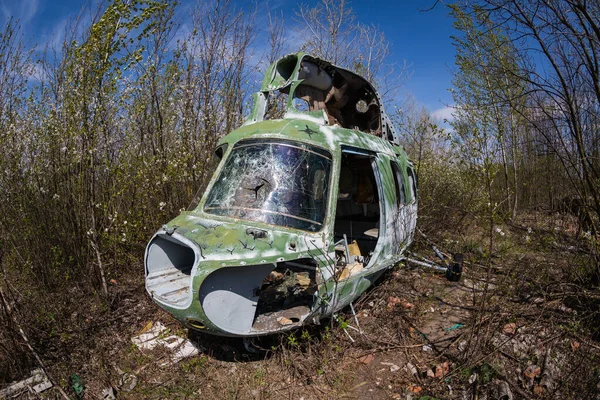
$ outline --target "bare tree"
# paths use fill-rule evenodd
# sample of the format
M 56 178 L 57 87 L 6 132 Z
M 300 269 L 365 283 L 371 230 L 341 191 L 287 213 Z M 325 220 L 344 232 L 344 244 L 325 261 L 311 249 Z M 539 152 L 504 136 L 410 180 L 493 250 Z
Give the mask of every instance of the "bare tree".
M 527 72 L 520 77 L 530 88 L 528 105 L 534 113 L 521 112 L 521 116 L 530 122 L 537 135 L 556 148 L 556 153 L 563 164 L 572 184 L 572 189 L 583 202 L 584 212 L 589 214 L 593 208 L 596 217 L 600 216 L 600 188 L 597 183 L 600 178 L 600 163 L 597 157 L 598 129 L 598 112 L 600 101 L 600 64 L 599 57 L 600 39 L 598 18 L 600 6 L 597 2 L 542 0 L 529 2 L 488 0 L 479 2 L 479 11 L 474 7 L 470 12 L 485 12 L 490 20 L 502 27 L 508 41 L 521 44 L 527 41 L 530 46 L 515 46 L 521 52 L 522 68 Z M 531 118 L 541 113 L 552 125 L 552 130 L 542 129 L 539 118 Z M 596 223 L 589 227 L 597 233 Z
M 352 67 L 355 60 L 355 54 L 354 48 L 357 35 L 357 29 L 354 12 L 346 0 L 321 0 L 314 8 L 306 5 L 300 5 L 297 13 L 299 21 L 302 23 L 305 40 L 303 50 L 330 61 L 336 65 Z
M 269 9 L 267 13 L 269 22 L 268 37 L 268 42 L 269 46 L 266 58 L 269 66 L 271 64 L 284 55 L 283 52 L 287 41 L 286 32 L 286 26 L 283 12 L 278 15 L 273 15 L 271 10 Z
M 406 75 L 406 65 L 398 66 L 389 62 L 390 53 L 389 44 L 384 34 L 374 25 L 366 25 L 357 21 L 356 15 L 346 0 L 320 0 L 315 7 L 300 4 L 297 14 L 297 21 L 300 25 L 300 30 L 304 39 L 302 50 L 340 66 L 353 70 L 373 82 L 383 96 L 392 95 L 399 86 Z

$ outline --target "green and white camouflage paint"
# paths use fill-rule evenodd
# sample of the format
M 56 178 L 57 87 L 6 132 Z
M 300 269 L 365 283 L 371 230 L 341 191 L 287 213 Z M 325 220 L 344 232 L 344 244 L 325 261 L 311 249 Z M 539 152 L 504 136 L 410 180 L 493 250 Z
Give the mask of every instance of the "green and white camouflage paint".
M 249 337 L 263 335 L 314 323 L 349 304 L 368 288 L 385 270 L 395 265 L 413 239 L 417 216 L 416 181 L 413 167 L 399 143 L 375 89 L 358 75 L 302 53 L 282 57 L 268 69 L 260 91 L 255 94 L 253 112 L 242 126 L 222 138 L 216 147 L 222 160 L 197 207 L 178 216 L 157 232 L 148 244 L 145 257 L 146 289 L 155 302 L 187 326 L 217 335 Z M 341 227 L 350 227 L 347 238 L 355 237 L 370 250 L 360 257 L 349 256 Z M 361 265 L 355 270 L 342 271 L 354 263 Z M 371 228 L 368 235 L 358 228 Z

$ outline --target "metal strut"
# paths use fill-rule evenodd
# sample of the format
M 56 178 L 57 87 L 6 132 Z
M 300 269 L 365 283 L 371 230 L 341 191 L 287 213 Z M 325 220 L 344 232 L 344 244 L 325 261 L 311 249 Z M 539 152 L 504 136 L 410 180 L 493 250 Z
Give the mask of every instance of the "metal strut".
M 356 327 L 353 326 L 347 323 L 346 324 L 348 329 L 352 329 L 362 335 L 362 331 L 360 327 L 352 302 L 349 305 L 353 315 L 353 318 L 356 324 Z M 342 328 L 345 333 L 351 341 L 353 344 L 355 341 L 349 333 L 347 329 L 346 328 L 342 326 Z M 341 325 L 341 322 L 338 317 L 337 314 L 333 314 L 333 318 Z
M 427 236 L 419 229 L 416 229 L 419 233 L 428 243 L 438 258 L 440 258 L 442 265 L 433 262 L 425 258 L 411 252 L 406 253 L 416 258 L 405 257 L 406 261 L 411 263 L 417 265 L 433 269 L 437 271 L 444 272 L 446 277 L 450 281 L 457 282 L 460 280 L 462 273 L 464 257 L 461 253 L 457 253 L 453 254 L 451 263 L 449 263 L 447 258 Z

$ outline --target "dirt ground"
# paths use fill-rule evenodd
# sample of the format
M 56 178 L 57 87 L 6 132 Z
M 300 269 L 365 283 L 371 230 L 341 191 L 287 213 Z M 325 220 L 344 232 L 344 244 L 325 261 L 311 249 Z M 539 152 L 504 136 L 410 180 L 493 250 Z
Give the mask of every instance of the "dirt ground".
M 257 353 L 248 352 L 239 340 L 210 337 L 189 332 L 150 301 L 144 291 L 142 274 L 128 282 L 115 282 L 111 288 L 113 299 L 108 310 L 75 311 L 71 318 L 76 329 L 59 335 L 52 342 L 54 357 L 46 357 L 49 371 L 71 397 L 75 399 L 74 374 L 83 389 L 81 399 L 105 398 L 102 392 L 112 387 L 116 399 L 176 399 L 199 398 L 242 399 L 441 399 L 600 399 L 598 324 L 598 293 L 575 283 L 584 250 L 567 226 L 559 225 L 557 231 L 550 221 L 525 220 L 513 226 L 501 226 L 495 232 L 492 255 L 486 248 L 485 232 L 438 239 L 446 251 L 461 251 L 467 256 L 461 282 L 451 282 L 429 270 L 401 265 L 386 273 L 379 283 L 354 303 L 357 322 L 349 309 L 341 313 L 338 319 L 253 343 L 262 350 Z M 170 365 L 160 366 L 171 354 L 160 346 L 150 351 L 141 350 L 130 340 L 151 323 L 160 322 L 169 328 L 171 334 L 190 339 L 200 350 L 199 354 Z M 37 395 L 43 398 L 61 398 L 54 388 Z M 430 255 L 423 243 L 414 246 L 419 254 Z M 31 394 L 23 394 L 21 398 L 37 398 Z

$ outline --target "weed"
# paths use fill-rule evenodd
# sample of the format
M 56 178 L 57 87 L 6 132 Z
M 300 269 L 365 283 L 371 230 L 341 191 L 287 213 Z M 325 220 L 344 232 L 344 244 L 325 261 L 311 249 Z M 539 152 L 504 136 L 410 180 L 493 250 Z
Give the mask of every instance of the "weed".
M 299 343 L 294 333 L 290 333 L 287 338 L 287 344 L 293 347 L 298 347 L 299 345 Z
M 490 383 L 495 376 L 496 378 L 497 373 L 493 367 L 486 362 L 483 362 L 478 368 L 479 373 L 481 378 L 481 382 L 484 384 Z
M 461 380 L 465 381 L 471 376 L 473 372 L 473 368 L 471 367 L 463 367 L 458 370 L 458 375 Z
M 349 325 L 348 320 L 342 319 L 344 318 L 339 318 L 338 321 L 341 329 L 346 330 L 348 329 Z
M 266 373 L 264 369 L 260 368 L 259 368 L 254 372 L 253 377 L 253 381 L 254 385 L 259 386 L 264 385 L 265 383 L 265 379 Z
M 311 337 L 309 331 L 305 329 L 302 331 L 301 338 L 301 339 L 306 341 L 310 339 Z
M 202 356 L 200 357 L 195 357 L 188 361 L 181 362 L 181 368 L 184 372 L 191 373 L 197 373 L 203 370 L 206 365 L 208 361 L 208 357 Z

